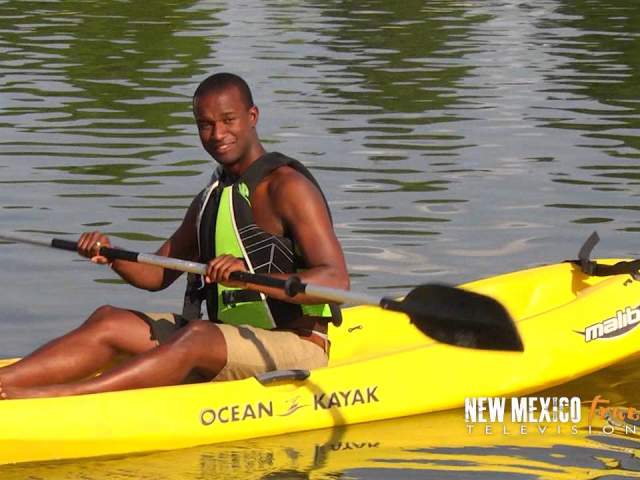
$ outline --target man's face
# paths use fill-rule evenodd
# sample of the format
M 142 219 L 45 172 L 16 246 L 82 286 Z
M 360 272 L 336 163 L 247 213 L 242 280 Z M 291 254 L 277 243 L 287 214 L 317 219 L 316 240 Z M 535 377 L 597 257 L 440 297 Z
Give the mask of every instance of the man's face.
M 243 161 L 257 140 L 255 127 L 258 119 L 258 110 L 255 106 L 248 108 L 237 88 L 231 87 L 223 90 L 209 92 L 197 98 L 194 107 L 194 113 L 201 142 L 206 151 L 217 161 L 224 166 L 231 166 Z

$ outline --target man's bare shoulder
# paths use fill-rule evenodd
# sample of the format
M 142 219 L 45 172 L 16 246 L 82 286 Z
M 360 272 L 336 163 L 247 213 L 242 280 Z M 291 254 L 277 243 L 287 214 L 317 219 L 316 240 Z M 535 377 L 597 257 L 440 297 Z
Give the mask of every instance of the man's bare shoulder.
M 282 220 L 286 225 L 304 225 L 310 223 L 324 222 L 330 218 L 327 206 L 320 190 L 313 182 L 302 173 L 289 166 L 284 166 L 272 172 L 267 178 L 268 182 L 267 189 L 270 205 L 273 210 Z
M 317 187 L 303 174 L 294 168 L 287 166 L 283 166 L 270 173 L 267 178 L 269 195 L 274 200 L 291 200 L 291 196 L 297 197 L 303 195 L 310 195 L 314 197 L 320 193 Z

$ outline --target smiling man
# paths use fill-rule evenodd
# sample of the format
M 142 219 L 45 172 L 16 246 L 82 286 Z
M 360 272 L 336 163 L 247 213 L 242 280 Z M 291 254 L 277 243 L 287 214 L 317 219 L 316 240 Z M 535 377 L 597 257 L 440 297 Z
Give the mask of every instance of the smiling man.
M 229 275 L 235 271 L 250 271 L 286 278 L 295 273 L 305 282 L 341 289 L 348 289 L 349 281 L 343 254 L 333 229 L 327 204 L 315 180 L 302 164 L 279 153 L 267 153 L 261 143 L 257 131 L 259 112 L 246 81 L 234 74 L 221 73 L 210 76 L 199 85 L 193 97 L 193 110 L 202 146 L 219 164 L 211 184 L 194 198 L 181 225 L 158 250 L 157 254 L 208 263 L 208 270 L 199 289 L 191 289 L 191 299 L 198 305 L 188 317 L 167 313 L 146 313 L 109 306 L 100 307 L 77 329 L 45 345 L 17 363 L 0 369 L 0 397 L 4 399 L 82 394 L 201 381 L 238 379 L 272 370 L 296 368 L 312 369 L 326 365 L 328 357 L 327 325 L 334 317 L 334 310 L 320 300 L 303 294 L 291 299 L 280 289 L 229 281 Z M 153 291 L 161 290 L 172 284 L 182 273 L 153 266 L 117 260 L 110 263 L 112 269 L 133 286 Z M 78 252 L 98 263 L 107 264 L 109 259 L 96 255 L 100 247 L 111 245 L 110 239 L 99 231 L 82 234 L 78 243 Z M 128 359 L 97 377 L 92 375 L 109 365 L 124 353 Z M 198 318 L 199 303 L 205 300 L 210 321 Z

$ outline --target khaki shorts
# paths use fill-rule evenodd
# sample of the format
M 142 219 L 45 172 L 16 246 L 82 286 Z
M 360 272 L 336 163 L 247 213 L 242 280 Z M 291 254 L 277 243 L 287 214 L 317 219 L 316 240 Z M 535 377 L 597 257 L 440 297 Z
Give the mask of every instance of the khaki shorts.
M 289 331 L 267 330 L 246 325 L 238 326 L 223 324 L 216 324 L 223 334 L 227 348 L 227 363 L 214 379 L 214 381 L 235 380 L 249 377 L 270 371 L 289 369 L 313 369 L 326 366 L 328 362 L 328 356 L 320 346 L 301 338 L 296 334 Z M 188 321 L 179 315 L 171 313 L 143 313 L 143 318 L 150 326 L 152 340 L 156 340 L 159 344 L 166 343 L 177 330 L 186 325 Z

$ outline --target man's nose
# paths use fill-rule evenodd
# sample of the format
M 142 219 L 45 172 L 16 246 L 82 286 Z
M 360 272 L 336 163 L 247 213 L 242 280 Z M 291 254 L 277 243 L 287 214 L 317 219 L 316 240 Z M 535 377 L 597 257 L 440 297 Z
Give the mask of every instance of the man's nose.
M 213 128 L 213 135 L 214 139 L 219 140 L 223 139 L 225 135 L 227 130 L 223 123 L 219 122 L 221 123 L 216 123 Z

